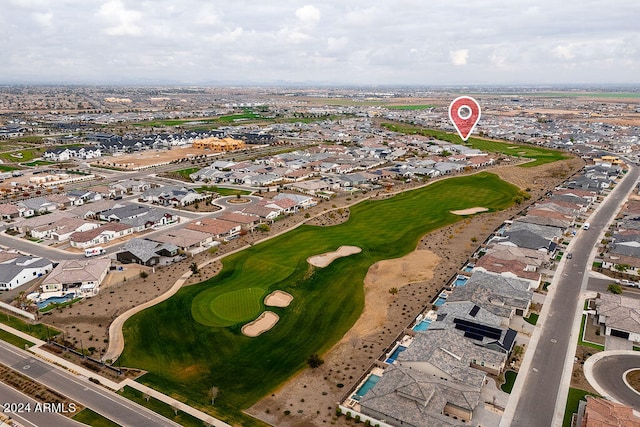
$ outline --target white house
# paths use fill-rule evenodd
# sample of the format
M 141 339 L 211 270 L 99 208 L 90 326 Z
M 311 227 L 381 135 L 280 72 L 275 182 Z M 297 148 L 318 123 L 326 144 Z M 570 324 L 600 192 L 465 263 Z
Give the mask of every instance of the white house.
M 44 258 L 28 256 L 24 256 L 17 254 L 2 252 L 0 259 L 0 290 L 6 290 L 13 289 L 49 273 L 53 267 L 52 262 Z

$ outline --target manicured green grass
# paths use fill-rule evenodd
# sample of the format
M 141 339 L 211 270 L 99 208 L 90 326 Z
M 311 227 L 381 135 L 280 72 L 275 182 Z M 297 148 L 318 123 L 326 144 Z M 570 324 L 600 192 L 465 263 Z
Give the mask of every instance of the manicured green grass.
M 7 342 L 17 347 L 24 349 L 26 345 L 30 347 L 36 344 L 33 343 L 22 338 L 0 329 L 0 340 Z
M 192 123 L 199 126 L 204 124 L 217 125 L 227 125 L 239 121 L 251 121 L 255 120 L 268 121 L 272 120 L 261 116 L 261 115 L 250 110 L 246 110 L 242 113 L 234 114 L 211 118 L 199 118 L 177 119 L 157 120 L 141 122 L 142 123 L 136 123 L 137 126 L 153 127 L 174 126 L 189 125 Z
M 123 390 L 119 393 L 123 396 L 179 424 L 188 427 L 203 427 L 203 422 L 189 414 L 188 414 L 179 410 L 176 416 L 174 409 L 169 405 L 150 396 L 148 400 L 143 396 L 143 393 L 129 386 L 125 386 Z
M 41 323 L 33 325 L 14 316 L 2 313 L 0 313 L 0 323 L 2 323 L 12 327 L 22 332 L 26 333 L 42 340 L 46 340 L 48 337 L 52 337 L 60 333 L 60 331 L 52 327 L 47 326 Z
M 247 322 L 258 316 L 262 310 L 261 300 L 265 293 L 264 289 L 257 287 L 238 289 L 228 292 L 218 288 L 211 288 L 197 295 L 193 302 L 192 309 L 192 314 L 195 320 L 203 325 L 220 327 L 231 326 L 241 322 Z
M 568 156 L 559 151 L 532 145 L 527 145 L 483 139 L 472 137 L 469 138 L 466 143 L 456 134 L 404 124 L 387 123 L 383 123 L 382 126 L 393 131 L 408 134 L 418 134 L 433 137 L 439 140 L 445 141 L 456 144 L 466 145 L 480 150 L 485 152 L 500 153 L 516 157 L 520 157 L 536 159 L 520 166 L 524 167 L 532 167 L 552 162 L 569 158 Z
M 515 381 L 517 377 L 517 372 L 510 370 L 509 370 L 505 372 L 505 383 L 501 385 L 501 390 L 505 392 L 510 394 L 513 388 Z
M 227 188 L 214 186 L 205 186 L 199 187 L 194 190 L 198 192 L 203 192 L 208 191 L 217 193 L 221 196 L 233 196 L 238 194 L 243 195 L 250 195 L 252 191 L 231 188 Z
M 41 156 L 41 151 L 44 152 L 44 150 L 34 149 L 27 149 L 10 152 L 0 153 L 0 158 L 8 162 L 21 162 L 30 161 L 34 158 Z M 17 155 L 21 155 L 23 157 L 14 157 Z
M 54 162 L 47 161 L 41 160 L 36 160 L 36 161 L 25 163 L 23 165 L 32 167 L 46 165 L 50 165 L 57 164 Z
M 322 354 L 331 348 L 351 327 L 359 317 L 364 305 L 363 280 L 369 267 L 379 260 L 397 258 L 414 250 L 420 238 L 429 231 L 462 220 L 448 211 L 481 206 L 493 211 L 509 207 L 518 194 L 518 188 L 499 179 L 496 175 L 484 172 L 435 182 L 431 185 L 378 201 L 365 201 L 352 207 L 349 222 L 331 227 L 302 226 L 285 234 L 225 258 L 223 271 L 203 283 L 183 288 L 172 298 L 132 317 L 124 326 L 126 345 L 121 360 L 121 365 L 142 368 L 149 371 L 141 380 L 152 387 L 182 396 L 191 403 L 206 405 L 208 389 L 214 385 L 221 390 L 213 410 L 228 422 L 234 421 L 244 425 L 249 422 L 240 410 L 250 406 L 305 366 L 307 358 L 313 353 Z M 281 318 L 273 329 L 255 338 L 246 337 L 239 332 L 245 321 L 226 327 L 207 326 L 220 320 L 220 306 L 215 313 L 206 305 L 222 295 L 247 288 L 261 288 L 265 293 L 256 298 L 263 310 L 262 295 L 278 289 L 288 292 L 295 298 L 287 308 L 268 307 Z M 326 268 L 312 268 L 306 261 L 310 256 L 336 250 L 340 245 L 352 245 L 362 248 L 361 253 L 336 260 Z
M 590 395 L 600 397 L 597 395 L 583 390 L 571 388 L 569 390 L 563 421 L 563 427 L 571 427 L 571 422 L 572 414 L 577 412 L 580 400 L 584 400 L 586 395 Z
M 394 110 L 417 110 L 430 109 L 435 107 L 432 105 L 393 105 L 391 106 L 386 106 L 386 108 Z
M 18 167 L 1 164 L 0 165 L 0 172 L 7 172 L 20 169 Z
M 84 409 L 71 418 L 74 420 L 81 423 L 88 425 L 92 427 L 119 427 L 120 425 L 110 420 L 95 412 L 88 408 L 84 408 Z
M 187 180 L 191 180 L 189 175 L 198 171 L 203 168 L 197 167 L 193 167 L 184 169 L 180 170 L 174 172 Z
M 536 325 L 539 317 L 539 314 L 535 313 L 530 313 L 530 314 L 528 317 L 524 318 L 525 321 L 533 325 Z

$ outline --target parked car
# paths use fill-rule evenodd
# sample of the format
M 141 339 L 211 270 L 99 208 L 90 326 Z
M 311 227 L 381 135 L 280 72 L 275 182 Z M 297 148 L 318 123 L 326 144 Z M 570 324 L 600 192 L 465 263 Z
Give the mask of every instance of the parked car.
M 572 253 L 567 253 L 567 259 L 572 259 Z

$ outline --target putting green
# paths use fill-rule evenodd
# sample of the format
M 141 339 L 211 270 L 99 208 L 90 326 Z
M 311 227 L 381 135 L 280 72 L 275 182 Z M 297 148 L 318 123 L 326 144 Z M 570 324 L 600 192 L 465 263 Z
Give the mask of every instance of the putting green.
M 251 320 L 257 316 L 263 309 L 262 301 L 265 291 L 263 288 L 251 287 L 253 288 L 240 289 L 223 293 L 219 293 L 203 292 L 194 299 L 192 307 L 192 313 L 195 320 L 200 323 L 207 326 L 226 327 L 242 322 L 246 322 Z

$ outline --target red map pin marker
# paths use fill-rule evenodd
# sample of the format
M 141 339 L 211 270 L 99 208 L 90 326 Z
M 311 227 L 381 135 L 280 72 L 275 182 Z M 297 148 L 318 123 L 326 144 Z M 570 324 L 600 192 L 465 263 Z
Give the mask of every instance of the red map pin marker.
M 467 141 L 467 140 L 477 124 L 481 116 L 481 111 L 480 106 L 475 99 L 467 96 L 462 96 L 455 99 L 449 106 L 449 117 L 463 141 Z

